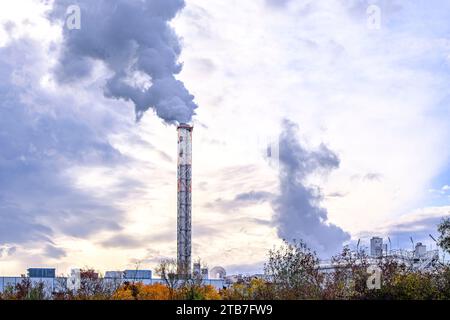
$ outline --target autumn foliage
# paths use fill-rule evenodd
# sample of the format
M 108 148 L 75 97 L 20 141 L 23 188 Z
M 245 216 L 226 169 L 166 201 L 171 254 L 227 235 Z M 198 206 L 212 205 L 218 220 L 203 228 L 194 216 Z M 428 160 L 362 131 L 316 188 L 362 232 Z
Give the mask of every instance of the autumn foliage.
M 381 257 L 375 261 L 376 266 L 380 271 L 381 287 L 375 290 L 367 285 L 369 266 L 374 266 L 374 259 L 362 251 L 354 252 L 345 247 L 341 253 L 332 258 L 332 268 L 326 271 L 320 269 L 318 256 L 302 241 L 285 243 L 278 248 L 269 251 L 268 260 L 265 265 L 263 277 L 242 277 L 237 281 L 219 290 L 210 285 L 205 285 L 201 278 L 184 278 L 177 275 L 176 260 L 163 260 L 157 271 L 161 277 L 161 282 L 150 284 L 139 282 L 106 282 L 95 272 L 89 269 L 82 272 L 81 285 L 78 290 L 72 291 L 65 289 L 63 284 L 59 289 L 48 290 L 43 283 L 32 283 L 29 278 L 23 277 L 21 282 L 5 288 L 0 295 L 0 300 L 41 300 L 45 299 L 62 300 L 450 300 L 450 265 L 439 262 L 432 268 L 425 271 L 415 270 L 389 257 Z M 443 250 L 450 250 L 450 222 L 446 219 L 440 226 L 440 243 Z
M 170 300 L 170 295 L 169 288 L 163 284 L 157 283 L 149 285 L 145 285 L 139 282 L 140 283 L 126 283 L 119 288 L 114 294 L 113 299 L 118 300 Z
M 180 300 L 217 300 L 222 299 L 217 289 L 210 285 L 196 285 L 192 286 L 188 285 L 184 285 L 176 289 L 172 297 L 168 287 L 164 284 L 158 283 L 146 285 L 142 283 L 126 283 L 118 289 L 114 294 L 113 299 L 118 300 L 169 300 L 173 299 Z

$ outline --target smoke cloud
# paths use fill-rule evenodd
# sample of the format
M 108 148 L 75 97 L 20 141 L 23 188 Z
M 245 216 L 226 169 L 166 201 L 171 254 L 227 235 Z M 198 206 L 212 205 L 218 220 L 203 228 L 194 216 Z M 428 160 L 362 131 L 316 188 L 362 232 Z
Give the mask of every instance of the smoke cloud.
M 327 222 L 327 210 L 319 205 L 323 198 L 318 188 L 311 187 L 306 185 L 307 178 L 314 174 L 324 174 L 339 167 L 340 161 L 337 156 L 323 144 L 316 150 L 311 151 L 306 149 L 298 140 L 298 126 L 286 119 L 283 123 L 283 131 L 280 136 L 280 171 L 279 175 L 280 183 L 280 194 L 271 202 L 275 213 L 274 218 L 280 237 L 289 241 L 302 239 L 320 254 L 332 254 L 341 249 L 343 242 L 349 239 L 350 235 L 337 226 Z
M 178 62 L 181 51 L 179 39 L 169 23 L 185 5 L 184 0 L 77 0 L 56 0 L 50 18 L 56 21 L 65 21 L 67 8 L 76 3 L 81 9 L 81 29 L 71 30 L 65 27 L 63 33 L 63 46 L 58 66 L 55 71 L 58 81 L 62 83 L 70 83 L 87 77 L 92 74 L 95 62 L 101 61 L 112 72 L 104 89 L 105 96 L 133 102 L 138 121 L 148 109 L 153 109 L 159 117 L 168 123 L 182 123 L 191 121 L 197 107 L 194 98 L 185 87 L 183 83 L 174 77 L 182 71 L 182 64 Z

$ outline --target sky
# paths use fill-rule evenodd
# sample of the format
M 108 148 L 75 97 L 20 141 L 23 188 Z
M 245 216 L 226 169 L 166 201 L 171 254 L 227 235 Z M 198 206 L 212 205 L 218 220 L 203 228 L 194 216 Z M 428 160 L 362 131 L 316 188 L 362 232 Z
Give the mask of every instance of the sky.
M 56 267 L 58 274 L 68 274 L 72 267 L 91 267 L 97 270 L 154 269 L 160 259 L 176 256 L 176 122 L 193 123 L 193 256 L 211 267 L 224 266 L 228 273 L 261 272 L 269 250 L 287 240 L 302 239 L 324 258 L 361 239 L 367 247 L 371 236 L 391 237 L 393 247 L 411 247 L 410 238 L 435 248 L 429 234 L 437 236 L 437 223 L 450 214 L 450 95 L 450 5 L 441 1 L 359 0 L 245 0 L 144 0 L 112 1 L 58 0 L 54 1 L 20 0 L 0 3 L 0 275 L 21 275 L 30 267 Z M 67 8 L 73 4 L 80 8 L 80 28 L 69 29 Z

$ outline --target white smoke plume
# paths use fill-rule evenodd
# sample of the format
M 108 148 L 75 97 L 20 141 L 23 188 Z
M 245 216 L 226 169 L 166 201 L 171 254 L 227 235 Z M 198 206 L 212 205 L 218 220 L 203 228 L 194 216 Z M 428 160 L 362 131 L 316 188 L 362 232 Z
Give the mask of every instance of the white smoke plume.
M 337 226 L 328 222 L 327 210 L 321 206 L 322 196 L 319 189 L 307 185 L 307 179 L 310 175 L 318 173 L 323 174 L 339 167 L 340 161 L 337 155 L 323 144 L 316 150 L 309 150 L 301 144 L 298 138 L 298 125 L 286 119 L 283 124 L 283 131 L 280 136 L 280 147 L 279 151 L 280 169 L 279 177 L 280 183 L 280 194 L 271 202 L 275 213 L 274 222 L 277 227 L 279 236 L 289 241 L 295 240 L 303 240 L 321 255 L 328 255 L 333 254 L 340 250 L 344 242 L 350 239 L 350 235 Z

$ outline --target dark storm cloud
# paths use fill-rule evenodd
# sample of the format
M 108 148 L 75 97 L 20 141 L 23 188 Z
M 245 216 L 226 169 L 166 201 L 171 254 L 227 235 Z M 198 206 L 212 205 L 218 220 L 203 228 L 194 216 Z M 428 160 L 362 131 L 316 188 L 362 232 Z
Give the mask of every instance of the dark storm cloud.
M 84 238 L 89 237 L 102 230 L 121 230 L 120 225 L 116 222 L 121 220 L 123 212 L 115 206 L 115 199 L 109 196 L 98 197 L 77 187 L 67 170 L 74 166 L 82 167 L 97 166 L 111 170 L 129 161 L 109 143 L 106 131 L 100 126 L 92 126 L 83 113 L 74 108 L 67 100 L 54 96 L 50 96 L 37 85 L 40 78 L 40 46 L 28 40 L 20 40 L 0 49 L 0 133 L 0 243 L 51 242 L 52 237 L 57 233 Z M 111 193 L 126 195 L 137 186 L 132 180 L 111 188 Z M 90 104 L 90 110 L 95 113 L 95 104 Z M 108 129 L 114 127 L 113 123 L 108 123 Z
M 280 137 L 280 171 L 279 175 L 280 183 L 280 194 L 273 200 L 272 205 L 275 213 L 274 222 L 278 229 L 278 236 L 289 241 L 296 239 L 302 239 L 321 254 L 333 253 L 341 248 L 342 243 L 350 238 L 349 234 L 337 226 L 327 222 L 327 210 L 321 206 L 322 196 L 319 189 L 311 187 L 306 184 L 307 178 L 314 174 L 323 174 L 339 167 L 340 162 L 336 154 L 323 145 L 316 150 L 307 150 L 298 139 L 298 126 L 287 120 L 283 124 L 283 131 Z
M 102 61 L 113 73 L 105 86 L 105 96 L 134 102 L 137 119 L 141 118 L 147 109 L 153 109 L 157 115 L 168 123 L 181 122 L 190 122 L 197 106 L 193 101 L 194 97 L 188 92 L 183 83 L 174 77 L 182 71 L 182 64 L 178 61 L 181 51 L 179 40 L 169 23 L 185 5 L 184 0 L 77 0 L 56 0 L 54 9 L 50 16 L 57 20 L 64 20 L 66 9 L 69 5 L 78 4 L 82 11 L 81 30 L 64 29 L 64 47 L 56 73 L 60 82 L 72 82 L 91 75 L 95 61 Z

